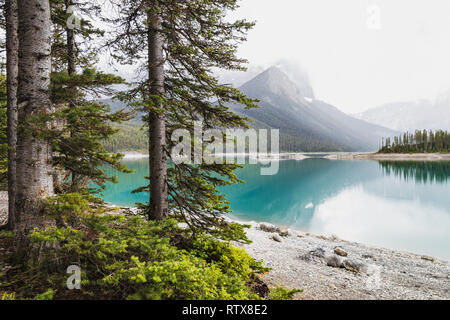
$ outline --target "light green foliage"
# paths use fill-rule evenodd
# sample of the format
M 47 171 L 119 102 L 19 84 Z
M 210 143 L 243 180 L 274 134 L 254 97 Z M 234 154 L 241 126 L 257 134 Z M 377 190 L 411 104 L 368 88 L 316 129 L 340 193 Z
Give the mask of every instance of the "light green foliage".
M 255 272 L 262 273 L 269 271 L 270 269 L 263 267 L 261 263 L 255 260 L 248 255 L 244 249 L 234 246 L 229 242 L 223 242 L 215 240 L 213 238 L 206 236 L 199 236 L 194 242 L 194 246 L 193 253 L 207 261 L 213 262 L 222 269 L 238 275 L 249 281 L 251 279 L 247 278 Z
M 3 238 L 12 238 L 14 237 L 14 233 L 12 231 L 6 230 L 1 230 L 0 233 L 0 239 Z
M 16 295 L 13 291 L 13 293 L 3 292 L 0 295 L 0 300 L 4 301 L 9 300 L 14 300 L 16 299 Z
M 40 294 L 31 299 L 32 300 L 53 300 L 53 299 L 55 292 L 54 290 L 50 289 L 48 290 L 42 294 Z M 10 293 L 6 292 L 4 292 L 0 294 L 0 301 L 3 300 L 3 301 L 10 300 L 16 300 L 16 293 L 14 292 Z
M 49 198 L 46 201 L 46 205 L 47 213 L 51 216 L 56 217 L 60 216 L 65 217 L 68 215 L 79 215 L 89 210 L 90 206 L 88 198 L 77 193 L 70 193 L 68 194 L 64 194 L 57 197 Z
M 104 215 L 98 210 L 89 209 L 89 201 L 76 193 L 54 197 L 48 200 L 46 205 L 48 216 L 62 216 L 62 222 L 56 219 L 56 225 L 50 225 L 43 229 L 35 229 L 30 235 L 33 245 L 57 248 L 56 252 L 48 249 L 40 260 L 51 263 L 51 270 L 41 264 L 39 274 L 46 278 L 51 290 L 38 297 L 42 298 L 63 297 L 66 291 L 65 286 L 66 275 L 64 268 L 76 262 L 82 270 L 82 290 L 76 294 L 98 297 L 99 291 L 104 298 L 119 299 L 259 299 L 258 295 L 252 292 L 250 286 L 257 274 L 268 270 L 248 255 L 243 249 L 235 247 L 230 243 L 217 240 L 208 235 L 193 235 L 190 230 L 180 228 L 178 220 L 172 219 L 161 222 L 149 221 L 138 216 L 126 217 L 119 215 Z M 28 271 L 22 270 L 22 275 Z
M 271 300 L 292 300 L 295 294 L 303 292 L 303 290 L 296 289 L 290 290 L 283 287 L 276 287 L 270 291 L 269 298 Z
M 33 300 L 53 300 L 53 299 L 55 292 L 54 290 L 50 289 L 45 292 L 33 298 Z

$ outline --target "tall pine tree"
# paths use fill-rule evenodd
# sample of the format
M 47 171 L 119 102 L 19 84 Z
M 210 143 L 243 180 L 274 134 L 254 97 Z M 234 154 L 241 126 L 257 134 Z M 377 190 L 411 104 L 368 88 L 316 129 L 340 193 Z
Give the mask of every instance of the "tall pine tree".
M 193 134 L 195 121 L 203 121 L 204 129 L 231 128 L 247 128 L 246 120 L 229 110 L 229 103 L 240 103 L 248 107 L 256 107 L 253 101 L 233 87 L 221 84 L 213 73 L 218 69 L 237 70 L 244 70 L 243 65 L 246 61 L 237 57 L 236 53 L 238 44 L 245 41 L 246 32 L 253 27 L 253 23 L 241 20 L 230 22 L 226 19 L 227 12 L 237 9 L 237 0 L 193 0 L 181 1 L 171 0 L 141 1 L 125 0 L 113 0 L 119 15 L 108 20 L 114 24 L 114 38 L 108 42 L 111 54 L 120 64 L 141 62 L 141 71 L 147 70 L 135 84 L 134 88 L 122 95 L 122 99 L 145 113 L 144 120 L 149 127 L 150 145 L 150 185 L 137 190 L 150 192 L 150 205 L 146 207 L 151 218 L 162 218 L 165 214 L 165 201 L 169 201 L 170 210 L 184 219 L 193 230 L 214 230 L 227 228 L 228 224 L 224 220 L 222 214 L 230 211 L 225 196 L 218 191 L 218 187 L 240 182 L 233 172 L 239 166 L 231 164 L 174 164 L 170 162 L 167 173 L 168 200 L 161 182 L 165 179 L 165 158 L 171 159 L 170 151 L 177 142 L 170 139 L 175 129 L 186 129 Z M 165 150 L 165 155 L 161 155 L 161 149 Z M 160 137 L 165 133 L 165 141 Z
M 110 113 L 109 106 L 95 100 L 105 95 L 109 96 L 114 93 L 113 86 L 124 83 L 123 78 L 98 71 L 95 66 L 98 60 L 99 48 L 99 40 L 103 35 L 103 31 L 93 26 L 90 20 L 101 14 L 101 8 L 93 1 L 51 0 L 53 30 L 52 53 L 52 102 L 56 110 L 52 120 L 55 125 L 49 130 L 48 135 L 56 152 L 53 158 L 55 166 L 63 171 L 66 184 L 58 191 L 86 192 L 90 181 L 102 186 L 106 180 L 115 181 L 115 177 L 107 176 L 100 165 L 107 165 L 121 171 L 127 171 L 120 161 L 123 155 L 107 152 L 102 143 L 118 131 L 110 125 L 129 119 L 129 114 L 123 110 Z M 61 179 L 56 177 L 55 181 L 59 183 Z

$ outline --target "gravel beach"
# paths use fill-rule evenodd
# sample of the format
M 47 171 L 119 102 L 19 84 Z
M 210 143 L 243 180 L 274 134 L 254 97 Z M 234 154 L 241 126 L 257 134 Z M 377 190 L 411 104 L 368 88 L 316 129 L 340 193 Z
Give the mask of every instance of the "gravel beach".
M 250 223 L 251 227 L 247 232 L 248 236 L 254 243 L 244 246 L 248 253 L 257 259 L 263 261 L 265 266 L 272 268 L 271 272 L 264 276 L 264 280 L 271 286 L 281 285 L 290 288 L 304 289 L 303 293 L 297 294 L 296 299 L 320 300 L 327 299 L 392 299 L 399 300 L 450 299 L 450 262 L 410 253 L 368 246 L 363 244 L 346 241 L 333 237 L 328 238 L 323 236 L 303 233 L 266 224 Z

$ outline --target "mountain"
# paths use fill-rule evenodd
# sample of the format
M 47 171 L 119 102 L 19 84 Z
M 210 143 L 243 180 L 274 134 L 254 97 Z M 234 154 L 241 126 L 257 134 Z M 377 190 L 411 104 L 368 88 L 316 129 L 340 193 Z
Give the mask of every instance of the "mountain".
M 443 94 L 434 101 L 428 100 L 424 100 L 400 102 L 392 103 L 371 109 L 365 112 L 355 115 L 358 118 L 369 122 L 387 127 L 404 132 L 408 131 L 413 132 L 416 130 L 430 129 L 437 130 L 450 130 L 450 94 Z
M 303 151 L 308 152 L 317 151 L 321 152 L 328 151 L 373 151 L 379 148 L 382 137 L 391 136 L 397 134 L 395 131 L 354 118 L 342 112 L 333 106 L 315 98 L 310 83 L 299 83 L 302 79 L 293 79 L 277 67 L 271 67 L 240 87 L 240 90 L 249 96 L 260 100 L 259 109 L 246 110 L 241 104 L 230 107 L 236 112 L 255 120 L 254 128 L 271 128 L 280 129 L 281 137 L 281 150 L 286 151 Z M 304 76 L 303 81 L 308 81 Z

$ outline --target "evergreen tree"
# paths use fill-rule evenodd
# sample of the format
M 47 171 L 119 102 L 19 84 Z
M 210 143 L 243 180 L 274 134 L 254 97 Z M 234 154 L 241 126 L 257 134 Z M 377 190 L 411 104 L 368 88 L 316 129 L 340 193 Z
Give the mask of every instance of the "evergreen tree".
M 114 57 L 121 63 L 143 62 L 140 70 L 146 70 L 146 74 L 135 85 L 133 89 L 123 94 L 121 98 L 145 113 L 144 120 L 149 127 L 150 143 L 150 185 L 137 191 L 150 191 L 150 207 L 146 206 L 149 211 L 150 218 L 161 218 L 165 213 L 153 211 L 159 207 L 164 209 L 165 205 L 159 203 L 153 206 L 151 201 L 158 201 L 153 194 L 158 194 L 165 198 L 164 189 L 160 184 L 164 174 L 165 157 L 171 158 L 170 150 L 176 142 L 171 141 L 172 132 L 177 129 L 186 129 L 193 133 L 194 121 L 203 120 L 204 129 L 215 128 L 247 127 L 245 119 L 231 112 L 226 105 L 230 103 L 241 103 L 249 107 L 255 107 L 254 102 L 236 89 L 219 83 L 213 74 L 214 69 L 221 68 L 232 70 L 243 70 L 242 64 L 246 61 L 236 56 L 237 44 L 245 40 L 245 34 L 254 24 L 244 21 L 228 22 L 225 18 L 227 12 L 237 9 L 237 0 L 187 1 L 164 0 L 152 1 L 114 0 L 120 16 L 109 19 L 115 26 L 115 36 L 108 43 Z M 210 229 L 227 226 L 221 214 L 229 211 L 229 206 L 224 196 L 218 192 L 217 187 L 239 182 L 233 171 L 239 166 L 235 165 L 203 165 L 171 164 L 167 171 L 168 198 L 170 207 L 174 213 L 180 215 L 192 229 Z M 165 142 L 160 139 L 163 132 L 163 119 L 166 127 Z M 158 151 L 163 146 L 166 154 L 161 156 Z M 155 161 L 159 163 L 152 170 L 152 165 Z
M 439 130 L 435 131 L 431 130 L 428 133 L 427 130 L 416 130 L 415 134 L 409 136 L 407 133 L 403 135 L 403 141 L 402 136 L 394 137 L 394 144 L 390 145 L 390 137 L 386 138 L 386 142 L 379 151 L 382 153 L 394 153 L 417 152 L 446 152 L 450 151 L 450 135 L 447 131 Z
M 120 162 L 122 155 L 108 152 L 101 143 L 118 132 L 110 124 L 122 122 L 129 119 L 129 114 L 123 110 L 111 113 L 108 105 L 94 100 L 94 98 L 113 94 L 112 86 L 125 83 L 122 78 L 97 71 L 95 67 L 99 50 L 94 44 L 98 43 L 99 37 L 103 36 L 103 31 L 93 27 L 88 19 L 100 15 L 101 9 L 96 3 L 91 1 L 51 0 L 53 30 L 52 53 L 52 102 L 56 110 L 52 117 L 53 127 L 48 132 L 48 138 L 52 141 L 53 147 L 56 152 L 53 158 L 54 164 L 59 170 L 63 170 L 65 181 L 71 176 L 71 182 L 57 191 L 83 192 L 87 190 L 88 183 L 92 181 L 103 187 L 106 180 L 115 181 L 115 177 L 108 177 L 100 167 L 105 164 L 121 171 L 128 171 Z M 54 181 L 60 182 L 59 174 Z M 75 16 L 76 12 L 81 16 Z

